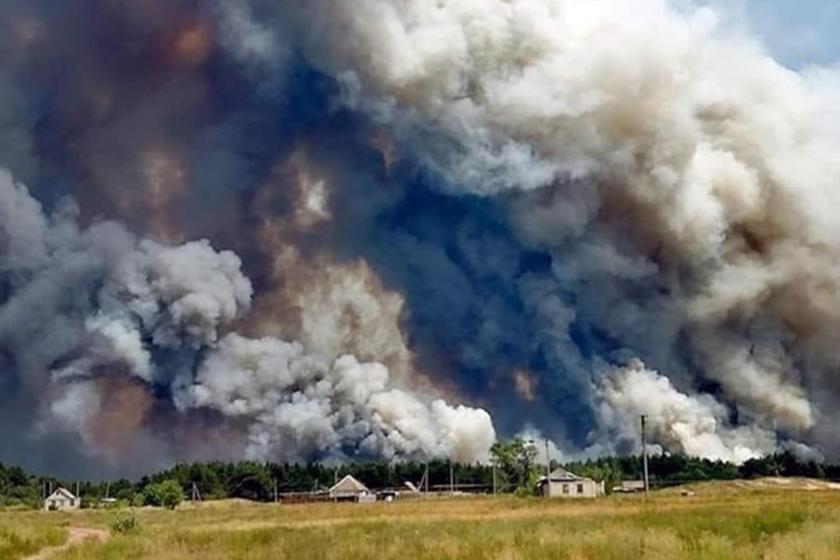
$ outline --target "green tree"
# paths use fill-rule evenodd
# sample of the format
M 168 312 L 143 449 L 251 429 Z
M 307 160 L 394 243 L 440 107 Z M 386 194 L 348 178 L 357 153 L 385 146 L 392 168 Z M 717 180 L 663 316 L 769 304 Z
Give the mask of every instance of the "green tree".
M 165 481 L 147 486 L 144 492 L 144 504 L 149 505 L 169 508 L 173 509 L 184 500 L 184 494 L 183 490 L 179 484 L 173 480 L 165 480 Z
M 228 480 L 228 494 L 232 497 L 240 498 L 257 501 L 265 501 L 269 500 L 273 492 L 273 483 L 268 468 L 261 464 L 253 462 L 242 462 L 236 464 Z
M 505 442 L 497 442 L 491 448 L 492 463 L 496 466 L 499 480 L 506 489 L 515 491 L 519 490 L 530 491 L 533 484 L 539 476 L 539 470 L 536 462 L 537 451 L 533 444 L 520 438 L 516 438 Z

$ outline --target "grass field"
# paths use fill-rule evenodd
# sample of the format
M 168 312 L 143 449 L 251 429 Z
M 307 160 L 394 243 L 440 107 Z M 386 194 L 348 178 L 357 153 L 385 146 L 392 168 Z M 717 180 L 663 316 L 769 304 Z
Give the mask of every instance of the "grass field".
M 805 559 L 822 560 L 840 558 L 840 491 L 742 487 L 727 485 L 710 485 L 698 488 L 694 497 L 684 497 L 675 492 L 663 492 L 646 500 L 641 497 L 610 497 L 588 502 L 547 501 L 510 498 L 463 498 L 371 504 L 319 504 L 288 506 L 264 505 L 230 501 L 180 507 L 176 512 L 148 509 L 136 511 L 141 531 L 131 535 L 116 535 L 104 543 L 85 543 L 50 556 L 57 559 L 112 559 L 151 558 L 166 560 L 197 558 L 208 560 L 234 558 L 263 559 L 493 559 Z M 107 528 L 115 513 L 104 511 L 61 513 L 0 511 L 0 558 L 24 558 L 40 547 L 62 542 L 64 527 Z

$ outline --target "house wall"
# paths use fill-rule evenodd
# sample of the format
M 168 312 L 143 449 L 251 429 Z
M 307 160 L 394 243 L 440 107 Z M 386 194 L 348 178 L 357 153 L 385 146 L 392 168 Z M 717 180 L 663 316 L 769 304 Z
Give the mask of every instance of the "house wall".
M 51 499 L 45 500 L 44 507 L 45 510 L 51 510 L 49 509 L 59 510 L 78 509 L 79 505 L 79 499 L 71 500 L 64 498 L 55 498 Z
M 583 480 L 579 481 L 571 481 L 567 482 L 561 481 L 552 481 L 548 484 L 543 486 L 543 495 L 547 495 L 552 498 L 594 498 L 602 494 L 600 484 L 590 480 Z
M 343 501 L 366 502 L 376 501 L 376 495 L 369 492 L 331 492 L 329 495 L 333 501 Z

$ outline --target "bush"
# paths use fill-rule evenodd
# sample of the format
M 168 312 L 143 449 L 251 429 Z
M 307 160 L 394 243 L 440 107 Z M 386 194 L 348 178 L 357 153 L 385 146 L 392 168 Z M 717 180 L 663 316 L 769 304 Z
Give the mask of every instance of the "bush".
M 124 509 L 129 507 L 130 503 L 128 500 L 120 499 L 112 502 L 104 502 L 102 506 L 104 509 L 113 510 Z
M 170 509 L 175 509 L 184 499 L 184 494 L 183 490 L 179 484 L 172 480 L 166 480 L 160 483 L 148 485 L 144 493 L 144 505 L 166 507 Z
M 139 532 L 140 528 L 133 511 L 128 512 L 119 512 L 110 524 L 110 527 L 112 534 L 130 534 Z

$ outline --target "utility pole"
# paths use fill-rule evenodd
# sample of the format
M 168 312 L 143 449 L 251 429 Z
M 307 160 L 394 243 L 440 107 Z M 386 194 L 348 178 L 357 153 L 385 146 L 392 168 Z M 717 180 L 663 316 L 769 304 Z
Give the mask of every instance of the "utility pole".
M 276 479 L 272 482 L 274 482 L 273 487 L 273 493 L 274 503 L 278 503 L 278 488 L 277 481 Z
M 497 495 L 497 479 L 496 464 L 494 461 L 492 464 L 492 474 L 493 492 L 493 496 Z
M 641 438 L 643 462 L 643 477 L 645 495 L 649 495 L 649 483 L 648 462 L 648 458 L 646 442 L 646 417 L 643 413 L 640 418 L 641 420 Z
M 424 475 L 423 477 L 423 481 L 425 488 L 425 493 L 428 494 L 429 490 L 429 467 L 428 462 L 426 462 L 425 467 Z
M 450 494 L 454 494 L 455 490 L 454 475 L 454 468 L 452 460 L 450 459 L 449 463 L 450 477 Z
M 545 441 L 546 461 L 546 478 L 547 482 L 550 481 L 550 462 L 549 445 L 549 441 L 546 437 Z

